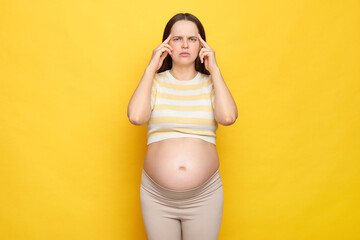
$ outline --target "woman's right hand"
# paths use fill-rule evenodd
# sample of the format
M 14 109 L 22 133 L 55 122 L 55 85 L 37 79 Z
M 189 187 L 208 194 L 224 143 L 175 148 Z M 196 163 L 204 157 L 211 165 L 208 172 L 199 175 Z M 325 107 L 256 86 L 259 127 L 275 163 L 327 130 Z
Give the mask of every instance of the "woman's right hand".
M 165 58 L 169 53 L 171 56 L 173 48 L 168 44 L 171 38 L 171 33 L 166 40 L 160 44 L 157 48 L 153 50 L 152 56 L 148 67 L 149 67 L 155 70 L 155 72 L 160 69 Z

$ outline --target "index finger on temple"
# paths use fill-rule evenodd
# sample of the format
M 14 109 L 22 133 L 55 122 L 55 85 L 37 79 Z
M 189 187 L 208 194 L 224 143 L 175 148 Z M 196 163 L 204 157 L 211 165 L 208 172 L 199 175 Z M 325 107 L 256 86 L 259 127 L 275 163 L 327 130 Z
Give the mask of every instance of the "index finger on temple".
M 206 43 L 202 38 L 200 34 L 198 32 L 198 36 L 200 41 L 203 45 L 204 47 L 206 44 Z
M 203 38 L 201 36 L 199 32 L 198 35 L 201 41 L 204 42 L 205 42 Z
M 163 42 L 168 43 L 169 42 L 171 38 L 171 34 L 169 34 L 168 38 Z

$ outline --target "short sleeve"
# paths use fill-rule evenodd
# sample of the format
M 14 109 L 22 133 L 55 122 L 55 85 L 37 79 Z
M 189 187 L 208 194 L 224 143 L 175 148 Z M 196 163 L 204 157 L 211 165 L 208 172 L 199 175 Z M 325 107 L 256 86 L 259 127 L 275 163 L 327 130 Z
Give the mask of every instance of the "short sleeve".
M 153 80 L 151 91 L 151 110 L 153 110 L 155 105 L 156 97 L 159 86 L 158 76 L 156 74 Z
M 214 86 L 212 82 L 212 78 L 211 80 L 211 88 L 210 97 L 212 106 L 215 111 L 215 91 Z

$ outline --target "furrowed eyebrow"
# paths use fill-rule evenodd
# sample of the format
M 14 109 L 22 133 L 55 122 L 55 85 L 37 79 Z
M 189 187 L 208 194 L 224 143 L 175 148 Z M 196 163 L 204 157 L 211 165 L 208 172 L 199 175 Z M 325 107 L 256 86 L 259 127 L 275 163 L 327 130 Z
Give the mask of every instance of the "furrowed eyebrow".
M 190 36 L 187 38 L 197 38 L 197 36 Z M 175 36 L 172 38 L 177 38 L 175 37 L 180 38 L 184 38 L 181 36 Z

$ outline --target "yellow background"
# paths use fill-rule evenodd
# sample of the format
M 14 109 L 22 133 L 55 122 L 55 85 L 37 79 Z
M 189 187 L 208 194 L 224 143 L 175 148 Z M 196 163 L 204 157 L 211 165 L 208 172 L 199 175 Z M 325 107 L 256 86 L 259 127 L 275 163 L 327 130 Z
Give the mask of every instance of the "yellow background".
M 141 171 L 146 149 L 146 127 L 131 125 L 126 116 L 127 104 L 141 77 L 154 49 L 160 44 L 166 22 L 177 12 L 189 12 L 198 17 L 205 27 L 208 44 L 215 50 L 217 61 L 226 82 L 237 104 L 239 116 L 235 124 L 227 127 L 219 125 L 217 143 L 225 197 L 223 220 L 219 240 L 240 240 L 360 239 L 360 70 L 360 0 L 336 1 L 213 1 L 99 1 L 31 1 L 9 0 L 0 2 L 0 240 L 31 240 L 84 239 L 89 240 L 146 239 L 140 207 L 139 192 Z

